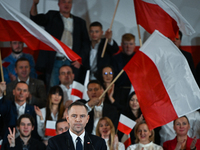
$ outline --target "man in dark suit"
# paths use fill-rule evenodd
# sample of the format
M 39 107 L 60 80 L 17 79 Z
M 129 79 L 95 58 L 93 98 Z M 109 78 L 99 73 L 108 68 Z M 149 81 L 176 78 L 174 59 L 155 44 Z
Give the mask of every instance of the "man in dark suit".
M 8 85 L 7 83 L 6 94 L 5 99 L 14 101 L 13 89 L 14 89 L 17 82 L 19 81 L 23 81 L 27 83 L 29 87 L 29 92 L 30 92 L 27 103 L 33 105 L 35 105 L 41 108 L 45 107 L 46 105 L 46 91 L 45 86 L 43 82 L 43 81 L 36 79 L 30 77 L 30 64 L 28 60 L 29 59 L 23 58 L 19 58 L 16 62 L 15 67 L 15 71 L 17 74 L 17 78 L 16 80 L 11 82 Z
M 30 114 L 36 121 L 36 115 L 34 109 L 34 107 L 26 103 L 26 99 L 27 99 L 29 95 L 29 91 L 28 86 L 25 82 L 21 81 L 19 82 L 18 82 L 13 90 L 14 100 L 15 101 L 5 100 L 4 101 L 3 94 L 6 89 L 6 84 L 5 82 L 1 82 L 0 85 L 0 113 L 4 120 L 5 125 L 4 127 L 3 142 L 2 146 L 2 150 L 4 150 L 5 147 L 4 147 L 7 142 L 8 144 L 7 134 L 8 136 L 9 130 L 8 132 L 8 127 L 11 129 L 15 128 L 16 126 L 17 119 L 23 114 Z M 32 136 L 35 138 L 40 139 L 39 135 L 37 133 L 37 125 L 36 123 L 33 133 L 32 131 Z M 17 137 L 19 134 L 19 132 L 17 132 L 16 135 Z
M 111 58 L 113 54 L 117 52 L 119 48 L 117 44 L 112 38 L 112 31 L 109 30 L 109 29 L 105 32 L 105 36 L 102 40 L 103 31 L 102 28 L 103 30 L 102 24 L 99 22 L 94 22 L 90 24 L 89 33 L 91 41 L 91 46 L 89 62 L 90 64 L 90 75 L 91 73 L 90 79 L 92 80 L 96 79 L 95 76 L 95 75 L 99 69 L 106 66 L 111 65 Z M 101 57 L 104 46 L 106 40 L 105 38 L 107 38 L 108 40 L 108 42 L 105 53 L 103 58 Z
M 106 102 L 105 101 L 105 95 L 103 98 L 99 100 L 99 102 L 95 104 L 95 105 L 89 113 L 90 117 L 90 118 L 87 125 L 86 126 L 86 130 L 88 133 L 92 133 L 92 134 L 96 135 L 96 127 L 98 122 L 100 118 L 105 117 L 106 117 L 110 118 L 113 123 L 115 127 L 116 128 L 117 128 L 119 116 L 117 111 L 116 107 Z M 88 96 L 90 99 L 87 106 L 90 106 L 89 103 L 94 100 L 99 98 L 103 92 L 104 91 L 103 88 L 100 83 L 96 80 L 91 80 L 88 84 L 88 90 L 87 92 Z
M 72 6 L 72 0 L 60 0 L 58 1 L 59 11 L 50 11 L 45 14 L 38 14 L 37 11 L 37 5 L 39 2 L 39 0 L 33 0 L 33 4 L 30 12 L 31 16 L 31 19 L 39 25 L 44 27 L 46 31 L 56 38 L 60 40 L 69 47 L 82 58 L 82 65 L 77 61 L 70 63 L 70 61 L 63 55 L 54 51 L 48 51 L 42 50 L 40 51 L 36 65 L 36 69 L 39 71 L 44 72 L 48 75 L 46 76 L 51 76 L 50 81 L 50 86 L 58 85 L 59 84 L 58 73 L 59 68 L 63 65 L 69 65 L 71 64 L 73 71 L 75 75 L 75 80 L 79 82 L 83 83 L 84 79 L 84 75 L 80 73 L 86 68 L 89 68 L 88 64 L 86 63 L 88 58 L 89 52 L 89 38 L 87 30 L 85 21 L 82 19 L 73 15 L 70 13 Z M 82 67 L 84 66 L 85 68 Z M 49 82 L 48 80 L 47 83 Z
M 34 118 L 29 114 L 22 114 L 17 121 L 17 128 L 20 133 L 20 136 L 15 139 L 15 128 L 13 129 L 13 133 L 9 127 L 9 131 L 8 138 L 9 143 L 7 147 L 8 147 L 8 150 L 20 150 L 24 149 L 33 150 L 44 150 L 46 149 L 46 145 L 42 142 L 36 139 L 34 139 L 31 135 L 32 130 L 33 132 L 35 122 Z
M 48 143 L 47 150 L 60 150 L 64 149 L 69 150 L 107 150 L 107 148 L 104 139 L 101 138 L 93 135 L 88 134 L 85 130 L 85 127 L 89 119 L 88 110 L 87 106 L 85 106 L 82 102 L 78 101 L 77 101 L 73 103 L 68 107 L 68 113 L 67 120 L 70 126 L 69 130 L 66 132 L 56 136 L 49 139 Z

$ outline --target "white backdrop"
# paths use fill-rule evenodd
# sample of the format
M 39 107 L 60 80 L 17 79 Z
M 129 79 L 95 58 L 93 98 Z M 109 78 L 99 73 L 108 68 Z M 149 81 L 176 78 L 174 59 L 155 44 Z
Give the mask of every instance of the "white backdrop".
M 98 21 L 102 23 L 104 31 L 108 29 L 110 25 L 113 15 L 117 1 L 118 0 L 73 0 L 73 4 L 72 13 L 73 14 L 82 18 L 86 20 L 87 26 L 94 21 Z M 113 37 L 120 46 L 121 42 L 121 36 L 125 33 L 130 32 L 136 36 L 136 45 L 139 46 L 138 34 L 137 29 L 135 16 L 134 9 L 133 0 L 120 0 L 119 6 L 116 14 L 112 30 L 113 32 Z M 200 45 L 200 0 L 173 0 L 172 2 L 177 6 L 182 14 L 191 25 L 192 25 L 196 32 L 193 36 L 183 36 L 182 45 Z M 32 0 L 3 0 L 10 4 L 13 7 L 25 15 L 29 17 L 29 12 L 32 4 Z M 49 10 L 58 10 L 57 0 L 40 0 L 40 3 L 38 5 L 38 13 L 45 13 Z M 143 42 L 148 38 L 149 34 L 141 27 L 141 34 Z M 0 43 L 0 46 L 7 47 L 8 43 Z

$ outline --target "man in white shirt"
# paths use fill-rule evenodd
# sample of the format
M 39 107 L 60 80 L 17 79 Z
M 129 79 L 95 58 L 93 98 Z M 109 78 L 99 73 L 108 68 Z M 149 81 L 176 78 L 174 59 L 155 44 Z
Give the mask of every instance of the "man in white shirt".
M 77 101 L 73 103 L 68 107 L 68 113 L 67 120 L 70 126 L 69 130 L 68 131 L 64 133 L 49 139 L 47 150 L 60 150 L 64 149 L 73 150 L 107 150 L 107 148 L 105 142 L 102 138 L 92 135 L 88 134 L 85 130 L 85 127 L 89 119 L 88 110 L 87 106 L 85 106 L 82 102 L 78 101 Z
M 16 80 L 13 81 L 8 84 L 7 83 L 6 94 L 7 92 L 5 99 L 10 100 L 14 100 L 13 90 L 17 82 L 22 81 L 26 82 L 28 84 L 29 88 L 29 95 L 27 103 L 33 105 L 35 105 L 41 108 L 42 108 L 46 106 L 46 91 L 45 86 L 43 82 L 43 81 L 36 79 L 30 77 L 30 64 L 28 60 L 28 59 L 22 57 L 17 60 L 15 66 L 15 72 L 17 73 L 17 77 Z
M 90 60 L 89 58 L 90 66 L 90 78 L 91 80 L 95 80 L 97 75 L 97 71 L 103 67 L 110 65 L 111 65 L 111 58 L 113 54 L 117 52 L 119 48 L 117 44 L 112 38 L 112 31 L 111 31 L 108 29 L 105 33 L 105 38 L 104 38 L 102 38 L 103 32 L 103 28 L 101 23 L 99 22 L 94 22 L 90 24 L 89 33 L 91 41 Z M 104 57 L 101 57 L 104 46 L 106 39 L 104 39 L 107 38 L 108 39 L 108 43 L 106 47 L 106 51 L 105 52 Z
M 9 132 L 8 129 L 9 126 L 12 130 L 15 126 L 16 128 L 16 122 L 20 115 L 27 113 L 31 115 L 35 119 L 36 119 L 36 115 L 34 109 L 34 107 L 26 103 L 26 99 L 27 99 L 29 95 L 29 91 L 28 86 L 25 82 L 22 81 L 18 82 L 13 90 L 14 100 L 15 101 L 4 100 L 3 98 L 3 94 L 6 89 L 6 84 L 5 82 L 1 82 L 0 85 L 0 113 L 3 117 L 4 123 L 4 136 L 3 140 L 2 149 L 4 149 L 5 144 L 8 143 L 8 142 L 7 136 Z M 36 124 L 33 133 L 32 131 L 32 136 L 35 138 L 39 139 L 39 137 L 37 133 L 37 126 Z M 19 135 L 18 133 L 17 135 Z

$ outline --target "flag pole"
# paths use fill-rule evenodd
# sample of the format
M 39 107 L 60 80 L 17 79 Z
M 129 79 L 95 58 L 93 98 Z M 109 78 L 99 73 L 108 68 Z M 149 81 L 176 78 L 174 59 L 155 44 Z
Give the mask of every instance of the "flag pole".
M 116 13 L 119 3 L 120 0 L 118 0 L 114 13 L 111 24 L 110 25 L 109 31 L 111 31 L 114 20 Z M 104 56 L 107 45 L 108 41 L 108 38 L 106 38 L 106 40 L 104 44 L 103 50 L 101 56 L 102 59 Z
M 0 50 L 0 64 L 1 74 L 2 82 L 4 82 L 4 77 L 3 72 L 2 61 L 1 52 L 1 48 Z M 6 95 L 6 91 L 4 91 L 4 95 Z
M 142 47 L 142 42 L 141 37 L 139 24 L 137 24 L 138 33 L 139 39 L 140 47 Z
M 99 98 L 100 100 L 110 88 L 120 76 L 124 71 L 123 68 L 120 72 L 111 83 L 107 88 L 102 94 Z

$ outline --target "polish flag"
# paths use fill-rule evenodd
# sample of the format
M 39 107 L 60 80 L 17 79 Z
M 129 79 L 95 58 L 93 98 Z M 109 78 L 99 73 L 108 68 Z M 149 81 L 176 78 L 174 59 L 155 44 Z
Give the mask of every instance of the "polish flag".
M 157 30 L 167 37 L 174 39 L 178 34 L 179 29 L 186 35 L 191 35 L 196 32 L 195 31 L 192 27 L 181 14 L 177 7 L 170 1 L 168 0 L 134 0 L 135 9 L 137 24 L 140 24 L 145 30 L 151 34 L 156 30 Z
M 55 124 L 56 126 L 56 121 L 47 120 L 46 123 L 45 136 L 55 136 L 56 134 L 56 129 Z
M 6 68 L 10 65 L 10 62 L 8 62 L 2 61 L 2 66 Z
M 80 83 L 76 81 L 73 81 L 72 86 L 71 95 L 73 95 L 79 98 L 80 99 L 84 98 L 83 97 L 83 94 L 85 87 Z
M 23 41 L 30 49 L 35 50 L 51 50 L 56 51 L 66 56 L 69 60 L 74 61 L 78 60 L 80 64 L 81 62 L 81 57 L 79 56 L 73 51 L 63 43 L 59 40 L 55 38 L 48 33 L 43 29 L 36 24 L 31 20 L 10 6 L 4 1 L 0 0 L 0 11 L 1 9 L 0 18 L 0 41 Z
M 142 113 L 150 129 L 156 128 L 172 121 L 179 117 L 183 116 L 200 108 L 200 92 L 198 87 L 192 74 L 186 59 L 180 51 L 173 42 L 156 30 L 148 39 L 140 49 L 127 64 L 124 68 L 124 70 L 127 74 L 136 92 Z
M 126 150 L 127 148 L 128 147 L 132 144 L 131 141 L 130 135 L 129 133 L 128 137 L 124 143 L 125 147 Z
M 118 126 L 117 129 L 122 132 L 128 135 L 128 133 L 129 135 L 131 131 L 136 124 L 136 122 L 130 119 L 122 114 L 121 113 L 119 120 Z

